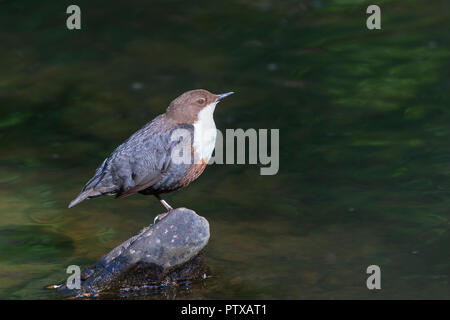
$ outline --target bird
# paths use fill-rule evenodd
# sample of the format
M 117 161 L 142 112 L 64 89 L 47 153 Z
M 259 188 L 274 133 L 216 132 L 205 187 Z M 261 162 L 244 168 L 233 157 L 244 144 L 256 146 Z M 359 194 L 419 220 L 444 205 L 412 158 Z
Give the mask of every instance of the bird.
M 201 175 L 205 169 L 210 159 L 215 146 L 216 136 L 216 127 L 213 116 L 217 104 L 223 99 L 234 93 L 214 94 L 202 88 L 185 92 L 171 102 L 164 113 L 157 116 L 133 134 L 113 151 L 101 164 L 96 170 L 93 176 L 84 186 L 76 198 L 70 202 L 68 209 L 85 200 L 105 195 L 113 195 L 117 198 L 122 198 L 135 193 L 155 196 L 165 208 L 166 212 L 157 216 L 154 221 L 162 220 L 173 208 L 160 196 L 187 186 Z

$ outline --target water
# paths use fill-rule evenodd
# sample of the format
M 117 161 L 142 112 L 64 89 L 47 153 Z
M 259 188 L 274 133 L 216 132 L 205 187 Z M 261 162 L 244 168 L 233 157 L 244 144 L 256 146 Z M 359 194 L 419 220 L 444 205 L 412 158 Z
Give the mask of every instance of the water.
M 365 24 L 367 1 L 332 0 L 314 1 L 229 0 L 225 1 L 124 1 L 78 1 L 82 11 L 82 31 L 67 31 L 65 9 L 71 3 L 64 1 L 0 1 L 0 20 L 0 299 L 45 299 L 53 296 L 44 286 L 65 280 L 67 265 L 88 265 L 148 224 L 163 209 L 154 198 L 137 195 L 120 200 L 105 197 L 85 202 L 70 210 L 65 209 L 104 157 L 139 127 L 163 111 L 172 98 L 189 89 L 204 88 L 214 92 L 237 92 L 218 106 L 215 117 L 218 128 L 280 128 L 280 170 L 277 176 L 260 176 L 258 165 L 210 165 L 202 176 L 188 188 L 166 196 L 170 204 L 194 209 L 209 220 L 212 234 L 206 255 L 212 278 L 184 288 L 155 293 L 139 298 L 260 298 L 269 299 L 450 298 L 450 152 L 449 1 L 379 1 L 382 11 L 382 31 L 367 31 Z M 375 292 L 366 289 L 367 265 L 380 265 L 382 273 L 382 290 Z

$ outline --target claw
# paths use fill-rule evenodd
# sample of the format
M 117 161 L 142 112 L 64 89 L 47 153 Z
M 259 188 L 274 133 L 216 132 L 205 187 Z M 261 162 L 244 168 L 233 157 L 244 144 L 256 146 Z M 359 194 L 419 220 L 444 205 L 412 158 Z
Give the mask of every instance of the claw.
M 158 215 L 154 218 L 154 224 L 155 224 L 159 221 L 160 221 L 165 217 L 167 216 L 168 212 L 167 213 L 163 213 Z

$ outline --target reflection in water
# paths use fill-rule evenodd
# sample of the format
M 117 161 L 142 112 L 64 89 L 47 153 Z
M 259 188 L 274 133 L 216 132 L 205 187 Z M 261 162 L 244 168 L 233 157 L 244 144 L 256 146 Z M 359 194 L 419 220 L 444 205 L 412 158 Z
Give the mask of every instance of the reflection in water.
M 57 261 L 60 256 L 73 254 L 73 242 L 69 237 L 46 230 L 44 227 L 32 225 L 25 226 L 19 225 L 9 225 L 0 228 L 0 260 L 12 263 L 32 263 L 38 261 Z
M 61 21 L 60 7 L 20 1 L 0 4 L 0 20 L 5 23 L 0 32 L 0 142 L 0 298 L 45 298 L 53 296 L 44 287 L 64 280 L 66 267 L 71 264 L 88 265 L 148 224 L 162 211 L 155 199 L 138 195 L 118 201 L 108 198 L 89 201 L 69 211 L 66 206 L 102 160 L 113 148 L 146 122 L 162 112 L 173 97 L 189 89 L 204 88 L 214 92 L 235 91 L 235 98 L 216 110 L 216 126 L 221 130 L 228 128 L 280 128 L 280 172 L 274 176 L 260 176 L 257 165 L 213 165 L 190 187 L 167 198 L 175 206 L 192 208 L 209 220 L 212 234 L 206 257 L 213 277 L 176 292 L 169 298 L 449 298 L 448 285 L 450 268 L 449 245 L 450 170 L 449 119 L 449 37 L 442 27 L 448 23 L 450 9 L 446 1 L 414 1 L 414 6 L 395 1 L 383 1 L 381 33 L 366 30 L 363 4 L 340 0 L 320 1 L 279 1 L 235 0 L 227 1 L 203 1 L 196 7 L 184 1 L 154 1 L 150 3 L 122 1 L 100 5 L 81 0 L 78 5 L 87 13 L 81 32 L 68 32 Z M 365 288 L 367 265 L 381 265 L 383 289 L 375 296 Z M 168 298 L 158 292 L 140 298 Z

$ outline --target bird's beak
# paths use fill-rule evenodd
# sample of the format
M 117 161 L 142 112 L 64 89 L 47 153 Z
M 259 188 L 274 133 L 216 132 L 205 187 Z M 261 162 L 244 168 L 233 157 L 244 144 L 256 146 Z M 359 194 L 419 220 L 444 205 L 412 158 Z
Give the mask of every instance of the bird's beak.
M 218 94 L 217 97 L 217 101 L 219 101 L 230 95 L 231 95 L 235 92 L 229 92 L 222 94 Z

